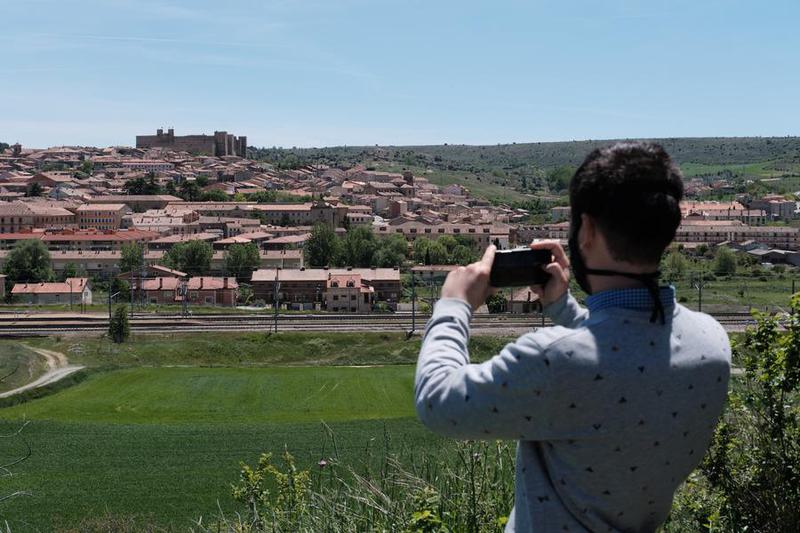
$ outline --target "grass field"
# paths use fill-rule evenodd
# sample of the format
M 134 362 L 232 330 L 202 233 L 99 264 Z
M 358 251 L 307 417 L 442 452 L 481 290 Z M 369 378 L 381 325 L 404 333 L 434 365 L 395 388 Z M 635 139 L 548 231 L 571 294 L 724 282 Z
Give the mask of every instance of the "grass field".
M 65 422 L 95 422 L 125 424 L 225 424 L 297 423 L 414 417 L 410 393 L 413 388 L 413 366 L 395 365 L 382 367 L 324 367 L 312 369 L 307 367 L 237 368 L 138 368 L 95 374 L 80 384 L 57 394 L 2 410 L 4 419 L 51 420 Z
M 393 450 L 406 458 L 418 453 L 436 453 L 446 444 L 423 428 L 415 419 L 412 402 L 413 366 L 394 365 L 389 367 L 259 368 L 142 368 L 95 374 L 77 386 L 51 396 L 0 411 L 2 429 L 11 430 L 23 419 L 31 421 L 24 433 L 34 452 L 29 460 L 15 467 L 16 475 L 0 487 L 7 492 L 24 489 L 34 493 L 0 505 L 0 518 L 10 520 L 16 532 L 77 524 L 81 518 L 105 513 L 146 516 L 152 523 L 185 529 L 192 519 L 215 512 L 217 499 L 224 510 L 232 510 L 228 484 L 236 480 L 239 460 L 253 461 L 263 450 L 279 453 L 286 447 L 296 455 L 302 467 L 313 467 L 320 458 L 338 455 L 341 460 L 369 467 L 369 447 L 384 446 L 385 428 Z M 0 449 L 0 460 L 5 461 L 25 451 L 21 441 Z M 323 422 L 331 426 L 336 444 L 327 435 Z
M 137 517 L 137 525 L 152 524 L 185 532 L 198 517 L 216 514 L 218 504 L 225 512 L 240 509 L 230 497 L 230 484 L 237 480 L 240 461 L 254 462 L 265 450 L 278 455 L 286 448 L 296 456 L 299 466 L 319 473 L 318 460 L 333 457 L 357 470 L 377 468 L 388 450 L 412 469 L 421 454 L 435 456 L 434 465 L 450 458 L 454 442 L 434 436 L 417 421 L 412 404 L 413 372 L 420 338 L 406 339 L 403 334 L 206 333 L 140 336 L 120 346 L 99 337 L 52 337 L 0 342 L 0 354 L 25 353 L 26 345 L 61 351 L 73 362 L 96 368 L 86 380 L 63 391 L 0 410 L 0 431 L 10 433 L 25 420 L 30 421 L 23 434 L 33 450 L 29 459 L 13 468 L 15 476 L 0 480 L 0 496 L 22 489 L 33 494 L 0 503 L 0 520 L 8 520 L 13 531 L 42 531 L 85 527 L 83 519 L 107 515 Z M 474 336 L 470 345 L 475 361 L 492 356 L 509 339 Z M 19 439 L 5 439 L 0 447 L 0 465 L 25 453 L 25 444 Z
M 319 469 L 316 465 L 321 458 L 335 457 L 359 470 L 376 467 L 369 450 L 382 447 L 385 434 L 390 436 L 392 449 L 409 465 L 421 454 L 443 454 L 452 443 L 432 435 L 413 418 L 333 422 L 329 426 L 336 439 L 336 447 L 321 423 L 137 425 L 33 421 L 24 431 L 32 447 L 31 458 L 14 468 L 17 475 L 1 484 L 5 494 L 21 488 L 32 493 L 0 504 L 0 520 L 8 520 L 13 532 L 44 531 L 78 526 L 84 519 L 106 515 L 141 517 L 143 521 L 178 531 L 187 531 L 195 519 L 217 513 L 217 503 L 226 512 L 241 508 L 230 498 L 230 484 L 237 480 L 240 461 L 254 462 L 261 452 L 270 451 L 279 456 L 285 446 L 297 457 L 299 467 L 313 469 L 316 476 Z M 3 459 L 24 451 L 20 442 L 14 450 L 6 444 L 2 451 Z
M 258 333 L 207 332 L 202 334 L 186 333 L 171 335 L 144 335 L 132 337 L 126 344 L 115 344 L 104 337 L 92 336 L 68 336 L 31 338 L 24 341 L 28 345 L 66 353 L 70 362 L 95 367 L 163 366 L 174 365 L 209 366 L 318 365 L 414 364 L 420 347 L 420 337 L 407 338 L 403 333 L 320 333 L 284 332 L 276 334 Z M 511 339 L 500 337 L 475 336 L 470 339 L 470 352 L 475 360 L 483 360 L 495 354 Z

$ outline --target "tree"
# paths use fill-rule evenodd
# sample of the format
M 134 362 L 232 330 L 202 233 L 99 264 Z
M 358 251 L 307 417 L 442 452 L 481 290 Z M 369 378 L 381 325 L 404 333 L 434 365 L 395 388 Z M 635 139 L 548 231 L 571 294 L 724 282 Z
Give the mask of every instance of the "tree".
M 552 170 L 547 174 L 546 181 L 551 191 L 556 192 L 560 192 L 566 190 L 576 169 L 569 165 L 563 165 Z
M 181 184 L 179 193 L 180 197 L 186 201 L 198 201 L 202 193 L 199 186 L 194 181 L 184 180 Z
M 206 274 L 209 269 L 211 260 L 213 255 L 213 250 L 210 244 L 204 241 L 196 240 L 186 242 L 177 244 L 170 249 L 164 257 L 167 266 L 181 271 L 193 276 Z
M 372 266 L 374 257 L 378 246 L 376 242 L 376 237 L 369 227 L 365 226 L 358 226 L 347 233 L 342 241 L 340 262 L 347 266 L 362 267 L 368 267 Z
M 308 240 L 306 241 L 304 249 L 305 262 L 314 267 L 329 266 L 337 263 L 341 252 L 341 244 L 340 240 L 329 224 L 317 223 L 314 227 Z
M 428 249 L 432 241 L 425 237 L 418 237 L 413 242 L 412 246 L 413 254 L 413 258 L 415 262 L 427 265 L 431 264 L 429 260 L 430 258 L 428 253 Z
M 24 240 L 17 243 L 8 255 L 4 269 L 7 279 L 11 283 L 25 282 L 34 283 L 51 281 L 54 276 L 51 266 L 51 257 L 44 243 L 39 240 Z
M 111 282 L 109 290 L 112 295 L 116 294 L 115 299 L 119 301 L 130 301 L 130 284 L 125 280 L 121 279 L 117 277 L 114 277 Z
M 406 240 L 403 236 L 397 234 L 393 234 L 389 236 L 379 239 L 377 249 L 373 257 L 373 265 L 377 267 L 393 267 L 401 265 L 405 261 L 408 251 L 408 244 Z
M 498 292 L 489 296 L 486 302 L 488 311 L 491 313 L 499 313 L 505 311 L 507 303 L 504 295 L 502 292 Z
M 247 200 L 256 202 L 261 203 L 268 203 L 275 202 L 277 197 L 275 191 L 269 190 L 265 190 L 263 191 L 259 191 L 246 195 Z
M 94 166 L 92 161 L 88 160 L 84 160 L 82 164 L 79 167 L 79 172 L 80 172 L 88 176 L 91 176 L 93 172 Z
M 431 242 L 426 251 L 426 257 L 430 262 L 430 264 L 449 264 L 449 260 L 450 258 L 446 248 L 437 240 Z
M 65 265 L 62 276 L 65 281 L 67 278 L 74 278 L 78 276 L 77 267 L 74 263 L 69 263 Z
M 124 187 L 129 195 L 151 195 L 160 194 L 162 191 L 161 186 L 156 182 L 155 174 L 151 172 L 147 177 L 148 178 L 140 177 L 126 181 L 123 187 Z
M 282 226 L 286 227 L 291 225 L 291 221 L 289 216 L 288 213 L 283 213 L 280 220 L 279 225 Z
M 230 246 L 225 254 L 225 268 L 228 273 L 235 276 L 240 280 L 247 280 L 253 271 L 257 269 L 260 265 L 260 256 L 258 246 L 253 242 L 245 244 L 235 244 Z
M 459 245 L 459 241 L 454 236 L 450 235 L 444 235 L 440 237 L 435 241 L 441 244 L 446 249 L 448 256 L 451 254 L 455 247 Z
M 676 250 L 672 250 L 666 257 L 665 264 L 669 279 L 678 279 L 684 276 L 687 270 L 688 262 L 682 253 Z
M 736 273 L 737 265 L 736 257 L 734 252 L 725 246 L 721 246 L 717 248 L 713 268 L 715 274 L 722 275 L 732 275 Z
M 475 262 L 478 258 L 474 248 L 459 244 L 454 248 L 450 254 L 449 261 L 450 264 L 465 265 Z
M 109 337 L 116 343 L 123 343 L 130 336 L 130 327 L 128 319 L 127 305 L 118 305 L 115 309 L 109 323 Z
M 196 178 L 195 182 L 197 186 L 201 188 L 206 187 L 209 183 L 209 177 L 205 175 L 201 175 Z
M 231 200 L 228 196 L 224 191 L 217 189 L 213 189 L 211 190 L 202 192 L 200 195 L 200 201 L 226 202 Z
M 165 193 L 171 195 L 175 196 L 178 194 L 174 183 L 171 179 L 166 183 L 165 188 Z
M 38 183 L 32 183 L 27 189 L 25 195 L 29 197 L 41 197 L 43 190 L 42 186 Z
M 138 274 L 141 270 L 144 264 L 143 253 L 143 246 L 137 242 L 130 242 L 128 243 L 124 243 L 121 247 L 121 254 L 119 266 L 121 272 L 134 272 Z

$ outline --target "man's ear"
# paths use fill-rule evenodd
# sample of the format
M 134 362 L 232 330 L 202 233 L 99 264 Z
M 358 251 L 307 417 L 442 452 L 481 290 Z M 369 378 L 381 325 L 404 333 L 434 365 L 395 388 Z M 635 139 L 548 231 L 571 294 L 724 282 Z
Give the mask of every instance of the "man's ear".
M 578 236 L 579 247 L 583 250 L 590 250 L 595 245 L 597 238 L 597 227 L 593 219 L 590 215 L 583 213 L 581 216 L 581 225 Z

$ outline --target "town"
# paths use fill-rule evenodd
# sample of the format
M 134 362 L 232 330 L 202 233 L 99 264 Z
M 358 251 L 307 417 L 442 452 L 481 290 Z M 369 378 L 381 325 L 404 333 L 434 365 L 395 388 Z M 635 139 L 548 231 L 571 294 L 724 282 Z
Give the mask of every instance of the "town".
M 501 248 L 521 246 L 540 238 L 567 240 L 569 206 L 552 206 L 547 223 L 531 224 L 528 211 L 473 196 L 463 184 L 435 185 L 423 175 L 373 170 L 359 164 L 346 169 L 312 164 L 289 170 L 247 157 L 247 137 L 227 134 L 175 136 L 174 130 L 159 129 L 155 135 L 136 136 L 136 147 L 60 147 L 32 150 L 15 143 L 0 153 L 0 263 L 8 279 L 0 287 L 7 302 L 34 304 L 92 304 L 93 287 L 103 287 L 108 295 L 152 305 L 254 306 L 258 307 L 352 313 L 405 309 L 403 291 L 405 271 L 427 280 L 440 280 L 454 264 L 467 264 L 491 242 Z M 774 194 L 720 202 L 696 199 L 704 190 L 726 188 L 724 180 L 710 184 L 696 179 L 687 181 L 687 200 L 682 204 L 683 220 L 676 237 L 676 245 L 688 255 L 723 246 L 766 264 L 800 265 L 800 228 L 787 224 L 799 217 L 797 200 Z M 34 271 L 6 269 L 9 256 L 27 240 L 48 251 L 50 279 L 37 279 Z M 529 290 L 510 291 L 502 308 L 518 313 L 535 311 L 536 295 Z
M 92 304 L 94 287 L 102 287 L 110 306 L 112 292 L 119 300 L 151 305 L 245 306 L 344 313 L 408 310 L 407 273 L 424 280 L 441 280 L 453 265 L 471 262 L 490 242 L 502 248 L 526 245 L 536 238 L 567 240 L 570 208 L 554 204 L 545 223 L 532 223 L 528 210 L 476 197 L 463 184 L 437 185 L 418 173 L 381 171 L 357 165 L 346 168 L 311 164 L 288 169 L 248 157 L 247 138 L 220 131 L 211 134 L 176 136 L 173 129 L 158 129 L 155 135 L 136 135 L 136 146 L 27 148 L 15 143 L 0 152 L 0 261 L 7 282 L 0 285 L 5 302 L 31 304 Z M 687 200 L 682 203 L 683 220 L 676 237 L 676 246 L 689 257 L 723 247 L 748 256 L 757 263 L 800 265 L 800 228 L 789 224 L 800 217 L 796 198 L 778 194 L 740 195 L 733 201 L 700 200 L 703 192 L 730 186 L 722 179 L 714 181 L 686 180 Z M 50 263 L 44 271 L 13 268 L 13 254 L 26 245 L 45 251 Z M 529 290 L 510 291 L 502 308 L 517 313 L 534 311 L 536 296 Z

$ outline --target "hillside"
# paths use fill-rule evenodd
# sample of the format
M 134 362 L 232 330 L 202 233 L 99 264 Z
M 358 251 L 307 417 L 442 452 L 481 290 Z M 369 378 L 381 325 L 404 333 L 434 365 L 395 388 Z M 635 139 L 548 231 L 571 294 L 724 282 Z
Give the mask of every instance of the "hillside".
M 441 184 L 460 183 L 468 187 L 478 196 L 495 201 L 525 201 L 525 194 L 560 193 L 559 185 L 549 178 L 561 167 L 574 168 L 593 149 L 613 143 L 615 140 L 588 140 L 584 141 L 521 143 L 485 146 L 457 145 L 300 148 L 251 148 L 251 156 L 288 168 L 309 164 L 324 164 L 342 167 L 364 164 L 370 168 L 394 171 L 411 170 L 422 175 L 428 175 L 432 182 Z M 714 176 L 723 174 L 728 178 L 779 178 L 800 176 L 800 137 L 743 137 L 739 138 L 681 138 L 651 139 L 664 146 L 681 166 L 687 176 Z

